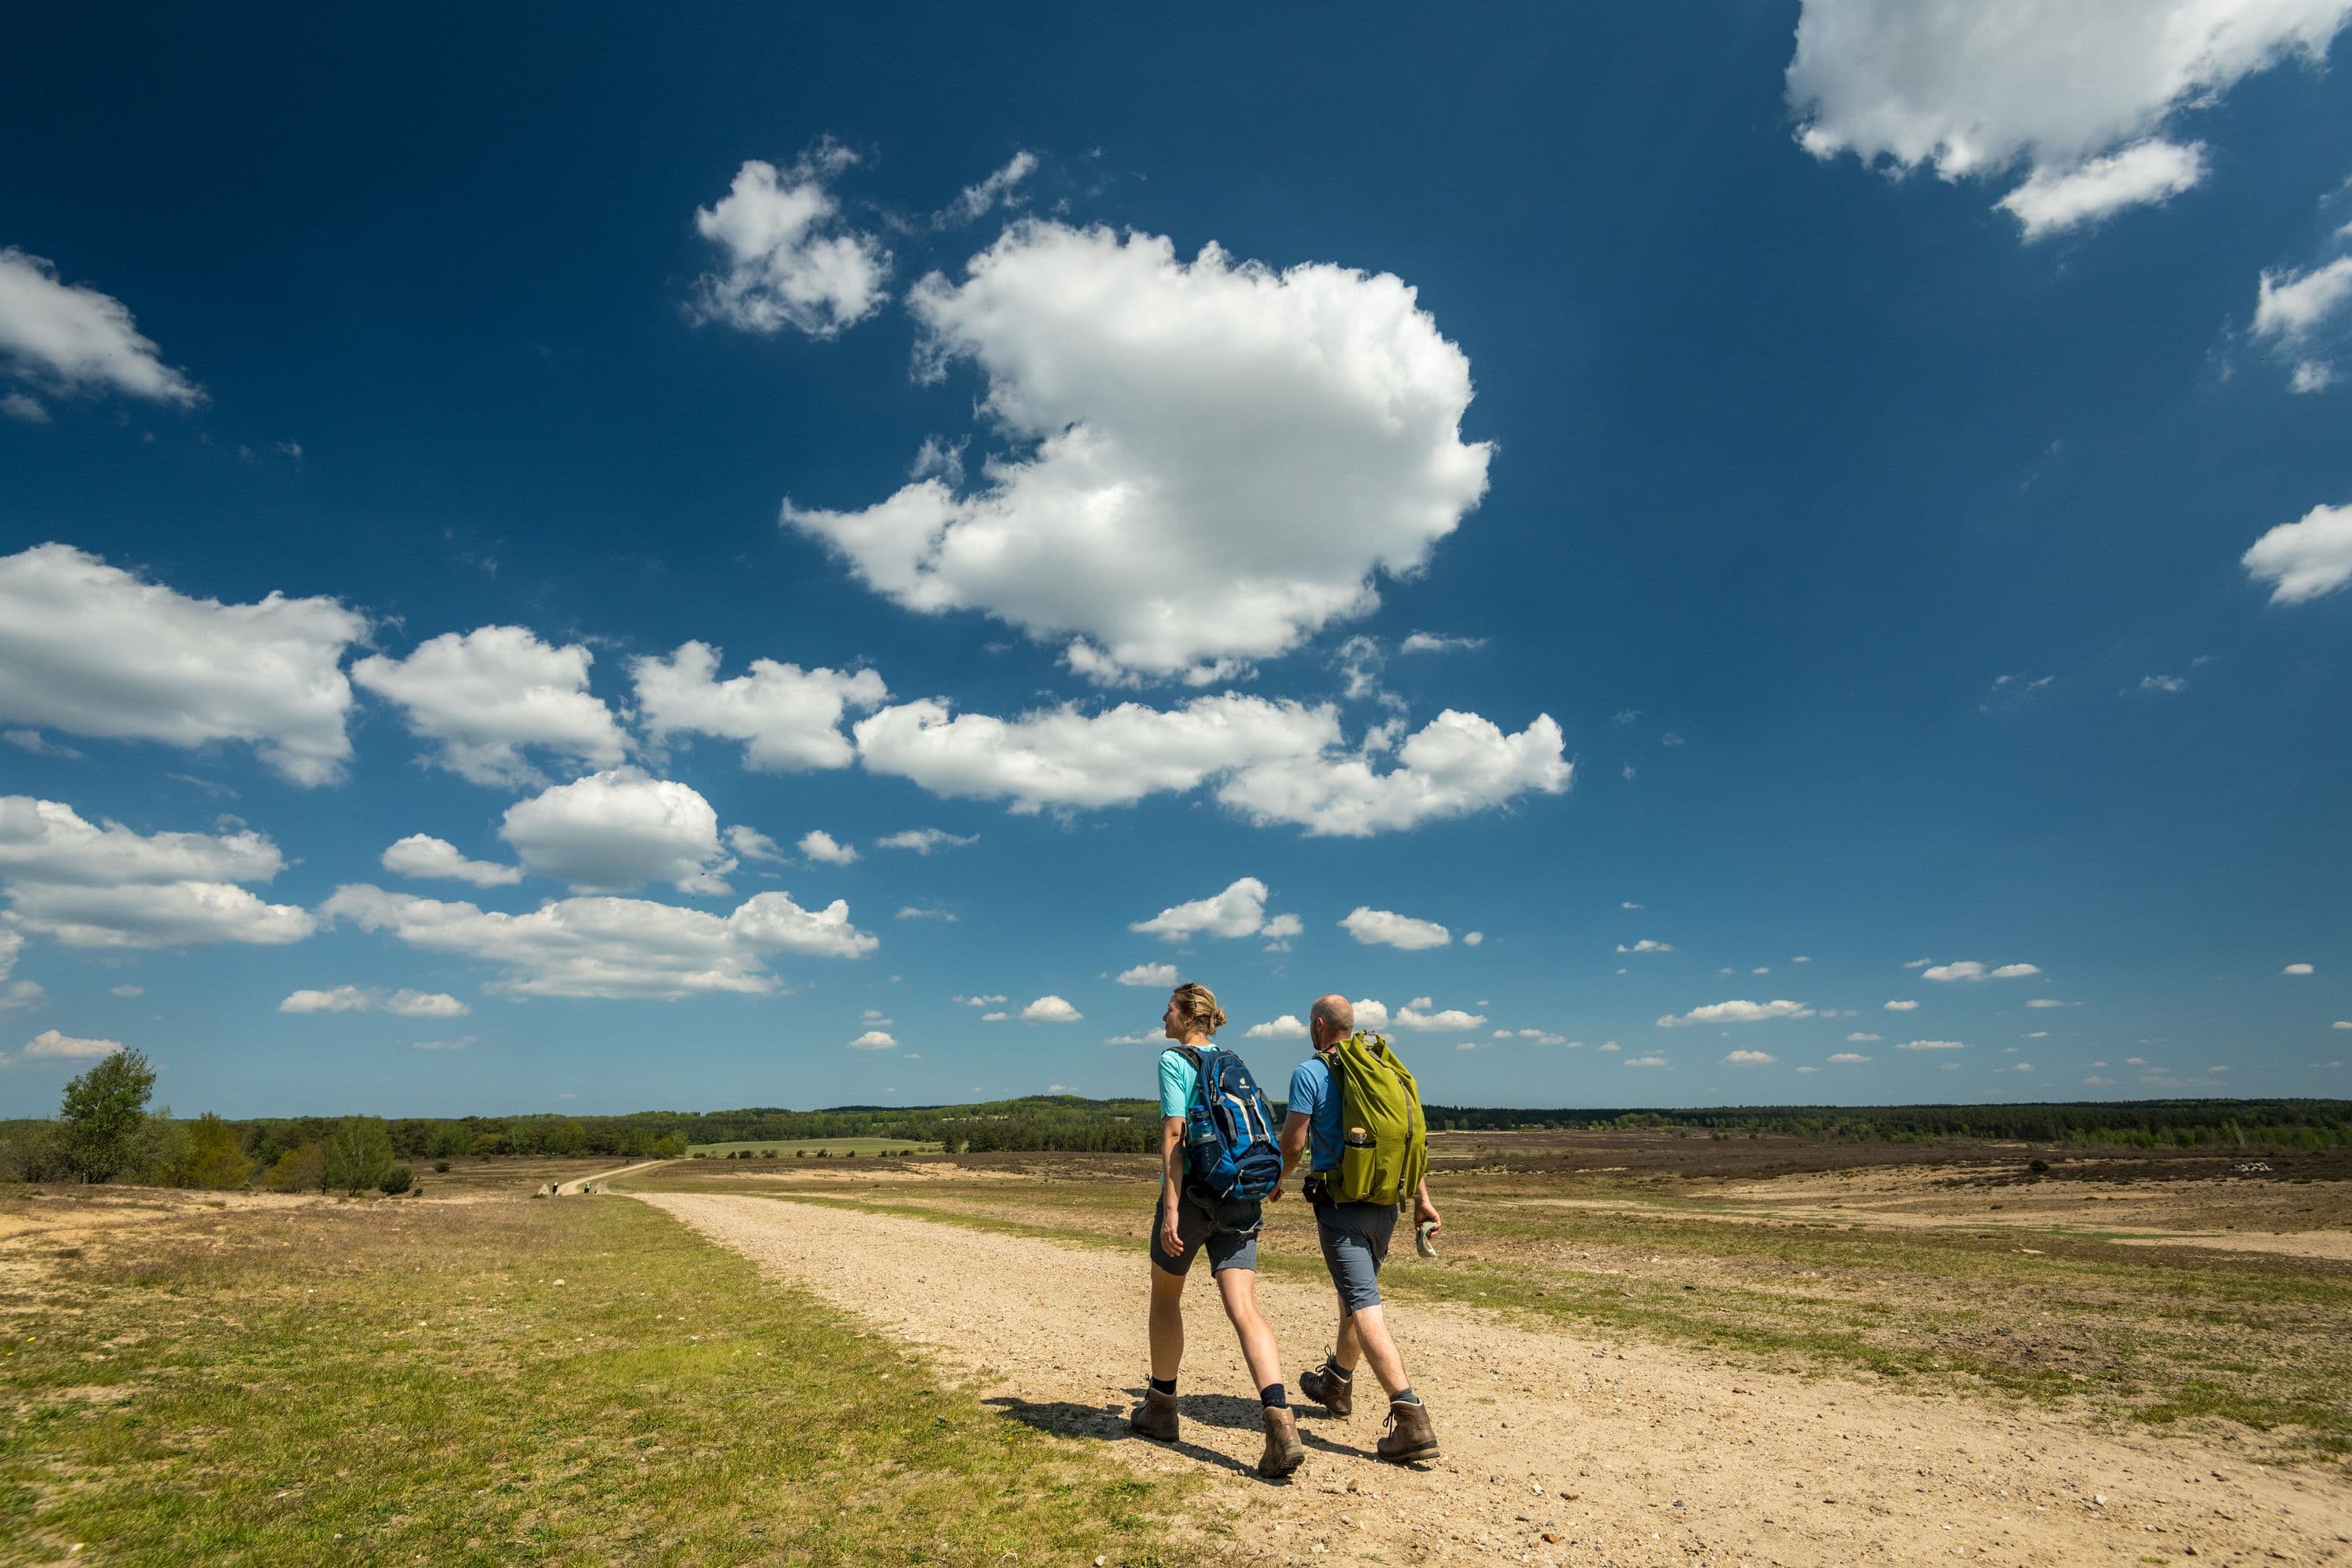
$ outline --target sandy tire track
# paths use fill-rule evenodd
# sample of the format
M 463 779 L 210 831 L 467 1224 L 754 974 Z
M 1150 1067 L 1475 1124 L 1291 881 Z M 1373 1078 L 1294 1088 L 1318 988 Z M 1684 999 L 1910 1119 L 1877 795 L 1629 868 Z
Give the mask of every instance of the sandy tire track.
M 1369 1378 L 1353 1421 L 1339 1423 L 1299 1405 L 1308 1464 L 1290 1484 L 1274 1489 L 1247 1472 L 1259 1446 L 1256 1402 L 1202 1265 L 1188 1292 L 1182 1441 L 1172 1450 L 1129 1436 L 1123 1419 L 1145 1376 L 1145 1257 L 765 1197 L 633 1194 L 977 1378 L 987 1402 L 1028 1423 L 1107 1448 L 1149 1475 L 1211 1468 L 1217 1496 L 1245 1547 L 1276 1560 L 1613 1563 L 1997 1563 L 2038 1565 L 2182 1562 L 2352 1561 L 2352 1496 L 2336 1472 L 2321 1467 L 2263 1470 L 2206 1441 L 2097 1432 L 2061 1416 L 1848 1380 L 1731 1371 L 1698 1352 L 1519 1327 L 1473 1310 L 1407 1304 L 1394 1313 L 1411 1373 L 1432 1410 L 1445 1458 L 1424 1470 L 1402 1470 L 1370 1457 L 1385 1409 Z M 1291 1280 L 1267 1280 L 1260 1291 L 1292 1379 L 1321 1355 L 1332 1328 L 1330 1298 Z

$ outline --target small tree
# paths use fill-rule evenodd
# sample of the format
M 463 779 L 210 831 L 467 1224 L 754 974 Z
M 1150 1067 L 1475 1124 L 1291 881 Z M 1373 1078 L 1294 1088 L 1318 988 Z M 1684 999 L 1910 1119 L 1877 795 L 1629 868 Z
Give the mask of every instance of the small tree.
M 284 1151 L 264 1174 L 264 1185 L 269 1191 L 285 1193 L 321 1190 L 325 1188 L 325 1160 L 322 1146 L 314 1142 Z
M 376 1186 L 388 1196 L 397 1196 L 410 1190 L 414 1184 L 414 1175 L 410 1166 L 396 1163 L 389 1166 L 379 1178 Z
M 113 1052 L 66 1085 L 60 1107 L 60 1152 L 67 1169 L 80 1181 L 98 1184 L 110 1180 L 139 1152 L 140 1134 L 144 1131 L 145 1110 L 156 1076 L 147 1058 L 135 1049 Z
M 189 1130 L 190 1143 L 186 1171 L 188 1186 L 214 1190 L 240 1190 L 249 1184 L 253 1165 L 245 1153 L 236 1131 L 215 1114 L 206 1111 Z
M 380 1118 L 356 1116 L 346 1118 L 326 1142 L 324 1160 L 324 1185 L 329 1189 L 357 1193 L 376 1185 L 394 1159 L 394 1152 L 385 1125 Z

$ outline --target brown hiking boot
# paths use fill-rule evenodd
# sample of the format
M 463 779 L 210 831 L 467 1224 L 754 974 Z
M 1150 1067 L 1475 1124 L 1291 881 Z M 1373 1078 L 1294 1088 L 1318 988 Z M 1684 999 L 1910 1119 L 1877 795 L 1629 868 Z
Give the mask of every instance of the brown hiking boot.
M 1320 1367 L 1301 1373 L 1297 1380 L 1300 1390 L 1307 1398 L 1324 1406 L 1328 1414 L 1335 1418 L 1347 1419 L 1352 1415 L 1352 1384 L 1349 1377 L 1340 1373 L 1332 1360 L 1328 1357 Z
M 1140 1435 L 1160 1442 L 1174 1443 L 1179 1437 L 1178 1410 L 1175 1395 L 1147 1387 L 1143 1401 L 1130 1413 L 1129 1423 L 1131 1429 Z
M 1298 1436 L 1295 1417 L 1288 1409 L 1267 1407 L 1262 1411 L 1265 1437 L 1265 1447 L 1257 1466 L 1259 1475 L 1271 1479 L 1287 1476 L 1304 1462 L 1305 1449 Z
M 1376 1453 L 1381 1459 L 1402 1463 L 1428 1461 L 1439 1458 L 1439 1447 L 1427 1410 L 1421 1403 L 1391 1403 L 1388 1431 L 1376 1444 Z

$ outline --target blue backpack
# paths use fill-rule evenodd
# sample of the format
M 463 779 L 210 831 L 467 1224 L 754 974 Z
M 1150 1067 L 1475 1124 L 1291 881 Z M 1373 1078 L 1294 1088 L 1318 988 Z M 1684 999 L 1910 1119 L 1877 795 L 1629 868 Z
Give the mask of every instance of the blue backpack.
M 1202 1191 L 1218 1199 L 1261 1201 L 1279 1183 L 1284 1163 L 1274 1133 L 1269 1106 L 1239 1057 L 1230 1050 L 1171 1047 L 1195 1068 L 1198 1080 L 1186 1114 L 1185 1142 L 1189 1189 Z

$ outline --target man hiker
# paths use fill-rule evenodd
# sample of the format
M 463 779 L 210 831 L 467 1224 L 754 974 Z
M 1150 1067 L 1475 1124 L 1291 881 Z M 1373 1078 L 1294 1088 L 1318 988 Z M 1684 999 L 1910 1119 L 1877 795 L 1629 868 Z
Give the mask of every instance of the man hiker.
M 1428 1414 L 1411 1384 L 1384 1319 L 1378 1282 L 1407 1181 L 1417 1223 L 1433 1235 L 1442 1223 L 1425 1188 L 1425 1138 L 1414 1082 L 1378 1038 L 1355 1036 L 1353 1006 L 1344 996 L 1330 994 L 1310 1008 L 1309 1035 L 1317 1055 L 1297 1068 L 1289 1085 L 1286 1119 L 1281 1136 L 1286 1178 L 1307 1153 L 1310 1173 L 1303 1187 L 1315 1213 L 1321 1248 L 1339 1296 L 1340 1313 L 1334 1348 L 1320 1367 L 1300 1374 L 1301 1392 L 1340 1419 L 1352 1414 L 1354 1372 L 1367 1361 L 1390 1399 L 1389 1428 L 1375 1446 L 1379 1458 L 1402 1463 L 1434 1459 L 1440 1451 Z M 1379 1179 L 1391 1184 L 1370 1196 L 1345 1202 L 1341 1164 L 1352 1149 L 1368 1168 L 1375 1153 L 1382 1157 Z M 1383 1089 L 1381 1104 L 1350 1105 L 1342 1091 L 1343 1070 L 1375 1074 Z M 1398 1144 L 1410 1161 L 1416 1138 L 1424 1144 L 1414 1163 L 1398 1163 Z M 1371 1175 L 1368 1169 L 1356 1173 L 1360 1184 Z
M 1188 1184 L 1187 1124 L 1204 1067 L 1222 1071 L 1231 1064 L 1195 1064 L 1195 1059 L 1224 1055 L 1210 1038 L 1227 1020 L 1207 987 L 1190 983 L 1177 987 L 1163 1017 L 1163 1034 L 1175 1044 L 1159 1058 L 1161 1184 L 1150 1241 L 1151 1271 L 1149 1323 L 1150 1374 L 1149 1390 L 1129 1418 L 1135 1432 L 1170 1443 L 1180 1434 L 1175 1386 L 1184 1346 L 1181 1300 L 1185 1279 L 1196 1252 L 1207 1250 L 1213 1279 L 1262 1403 L 1265 1447 L 1257 1466 L 1260 1475 L 1277 1479 L 1297 1469 L 1306 1457 L 1284 1387 L 1276 1342 L 1255 1300 L 1261 1199 L 1221 1197 Z M 1264 1174 L 1269 1183 L 1280 1173 L 1277 1161 L 1267 1157 Z

